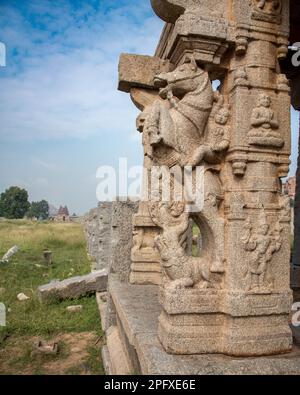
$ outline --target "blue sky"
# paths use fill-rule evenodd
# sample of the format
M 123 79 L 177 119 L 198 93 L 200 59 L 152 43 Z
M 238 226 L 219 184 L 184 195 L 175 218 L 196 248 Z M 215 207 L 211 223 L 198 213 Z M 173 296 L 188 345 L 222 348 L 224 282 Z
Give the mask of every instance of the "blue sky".
M 1 169 L 0 192 L 12 185 L 24 186 L 29 192 L 31 200 L 47 199 L 53 205 L 67 204 L 72 212 L 83 213 L 96 204 L 96 168 L 102 165 L 117 165 L 119 157 L 127 157 L 130 165 L 142 164 L 142 149 L 139 135 L 134 128 L 137 112 L 128 95 L 117 91 L 118 59 L 121 52 L 153 54 L 160 35 L 163 24 L 154 14 L 148 0 L 0 0 L 0 40 L 7 46 L 7 66 L 0 69 L 0 165 Z M 291 173 L 295 173 L 298 115 L 293 111 L 293 162 Z

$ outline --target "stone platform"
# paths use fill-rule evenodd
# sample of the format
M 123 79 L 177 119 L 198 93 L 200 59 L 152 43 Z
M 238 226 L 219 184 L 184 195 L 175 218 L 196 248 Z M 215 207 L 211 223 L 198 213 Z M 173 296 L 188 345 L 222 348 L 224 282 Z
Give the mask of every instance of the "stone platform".
M 102 351 L 105 366 L 108 374 L 180 375 L 241 375 L 245 374 L 264 375 L 300 374 L 300 347 L 294 345 L 292 353 L 268 357 L 234 358 L 218 354 L 204 355 L 193 355 L 187 356 L 166 354 L 157 337 L 158 317 L 161 311 L 158 301 L 158 287 L 150 285 L 132 285 L 121 283 L 111 276 L 109 286 L 109 291 L 113 307 L 108 313 L 114 317 L 112 326 L 106 330 L 107 344 Z

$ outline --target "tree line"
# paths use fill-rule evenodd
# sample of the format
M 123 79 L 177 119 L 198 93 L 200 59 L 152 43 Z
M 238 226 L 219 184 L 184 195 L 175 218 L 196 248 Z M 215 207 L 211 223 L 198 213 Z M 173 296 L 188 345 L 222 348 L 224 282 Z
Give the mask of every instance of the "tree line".
M 28 197 L 28 193 L 26 190 L 16 186 L 12 186 L 0 195 L 0 216 L 9 219 L 21 219 L 25 217 L 29 218 L 46 219 L 49 217 L 49 205 L 47 201 L 43 200 L 36 202 L 29 202 Z

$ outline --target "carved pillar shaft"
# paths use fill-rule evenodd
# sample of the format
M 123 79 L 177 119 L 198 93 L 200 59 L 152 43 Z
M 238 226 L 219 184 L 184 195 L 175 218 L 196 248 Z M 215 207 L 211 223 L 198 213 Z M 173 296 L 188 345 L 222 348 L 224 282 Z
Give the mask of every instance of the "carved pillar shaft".
M 294 236 L 295 234 L 294 242 L 293 265 L 299 267 L 300 267 L 300 123 L 299 126 L 299 145 L 298 162 L 297 166 L 296 183 L 296 191 L 295 202 L 294 211 L 295 215 L 294 220 Z M 293 285 L 300 289 L 300 277 L 299 279 L 299 283 Z
M 158 95 L 143 112 L 144 117 L 143 134 L 148 139 L 153 164 L 168 166 L 191 166 L 195 171 L 200 164 L 204 169 L 204 206 L 196 212 L 186 211 L 188 201 L 150 202 L 148 206 L 151 220 L 161 231 L 154 239 L 155 248 L 159 253 L 162 275 L 162 284 L 160 288 L 160 302 L 164 310 L 159 319 L 158 336 L 166 351 L 176 354 L 221 353 L 240 356 L 275 354 L 289 351 L 293 343 L 289 325 L 289 314 L 292 297 L 289 285 L 290 225 L 290 211 L 280 189 L 280 178 L 288 174 L 291 139 L 290 126 L 290 89 L 285 75 L 281 74 L 278 59 L 285 57 L 288 42 L 289 2 L 278 0 L 227 1 L 189 0 L 153 0 L 152 5 L 157 14 L 168 23 L 163 32 L 156 54 L 163 61 L 169 60 L 174 66 L 167 71 L 162 68 L 152 78 L 152 89 Z M 185 237 L 191 218 L 199 226 L 202 240 L 202 250 L 198 257 L 189 256 L 185 249 Z M 218 92 L 213 92 L 212 82 L 220 78 L 221 84 Z

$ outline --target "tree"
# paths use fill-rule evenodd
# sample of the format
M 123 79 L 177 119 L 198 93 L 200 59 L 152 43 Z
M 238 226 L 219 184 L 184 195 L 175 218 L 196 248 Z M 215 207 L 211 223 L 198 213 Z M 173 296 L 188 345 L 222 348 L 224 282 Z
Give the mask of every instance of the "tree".
M 44 220 L 48 218 L 49 216 L 49 205 L 47 201 L 46 200 L 42 200 L 38 202 L 32 202 L 29 210 L 27 214 L 27 216 L 32 218 L 34 217 L 38 219 L 40 218 Z
M 19 219 L 23 218 L 25 214 L 28 210 L 30 206 L 28 199 L 28 192 L 24 189 L 15 186 L 8 188 L 4 193 L 1 194 L 0 201 L 0 215 L 6 218 L 11 219 Z

